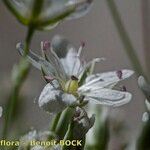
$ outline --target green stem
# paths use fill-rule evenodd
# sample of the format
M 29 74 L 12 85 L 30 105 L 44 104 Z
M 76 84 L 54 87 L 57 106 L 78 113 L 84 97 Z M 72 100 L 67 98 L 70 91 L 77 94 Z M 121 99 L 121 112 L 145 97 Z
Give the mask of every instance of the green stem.
M 145 62 L 147 74 L 150 75 L 150 62 L 149 64 L 150 53 L 149 48 L 150 50 L 150 39 L 149 41 L 150 37 L 150 2 L 146 0 L 141 0 L 142 17 L 143 33 L 144 50 Z
M 149 143 L 150 135 L 150 118 L 144 125 L 144 126 L 139 137 L 137 141 L 137 150 L 149 150 L 150 148 L 150 141 Z M 149 115 L 150 117 L 150 114 Z
M 27 36 L 26 37 L 26 41 L 25 48 L 24 57 L 26 57 L 29 51 L 29 47 L 31 42 L 32 37 L 34 33 L 34 26 L 31 25 L 28 29 Z
M 3 133 L 3 138 L 6 138 L 8 133 L 8 128 L 10 127 L 12 119 L 13 119 L 13 115 L 16 108 L 17 109 L 16 107 L 19 100 L 19 92 L 22 85 L 29 71 L 29 65 L 26 61 L 24 58 L 20 63 L 19 66 L 18 71 L 20 72 L 17 72 L 17 75 L 15 81 L 14 83 L 13 81 L 12 90 L 8 99 L 8 101 L 6 109 L 5 119 Z
M 106 1 L 108 5 L 108 7 L 110 11 L 114 22 L 117 28 L 117 30 L 124 46 L 126 52 L 138 76 L 141 75 L 143 75 L 147 80 L 147 77 L 144 72 L 140 62 L 137 54 L 132 44 L 129 36 L 122 21 L 122 20 L 116 5 L 114 1 L 115 0 L 106 0 Z
M 74 113 L 75 109 L 71 108 L 67 107 L 69 108 L 67 108 L 62 112 L 58 121 L 57 122 L 57 126 L 56 124 L 55 131 L 56 135 L 60 136 L 59 137 L 59 139 L 63 139 L 65 135 L 68 128 L 68 126 L 70 123 Z
M 117 9 L 117 7 L 114 1 L 115 0 L 107 0 L 107 3 L 114 21 L 123 44 L 131 62 L 135 70 L 138 75 L 143 75 L 148 82 L 150 83 L 150 79 L 148 75 L 145 74 L 141 65 L 138 57 L 132 44 L 125 28 L 122 21 L 119 13 Z M 149 140 L 150 138 L 150 120 L 148 120 L 145 124 L 143 128 L 141 133 L 137 142 L 137 150 L 149 150 L 150 148 Z M 148 58 L 149 54 L 148 49 L 146 49 L 146 58 L 147 68 L 149 68 L 149 60 L 148 62 L 149 56 Z M 143 1 L 143 7 L 146 8 L 149 6 L 144 4 L 147 1 Z M 146 24 L 144 24 L 145 26 L 145 31 L 148 28 Z M 147 19 L 145 15 L 144 17 L 144 21 L 147 21 Z M 146 47 L 148 47 L 147 38 L 146 40 Z M 143 9 L 145 13 L 146 12 L 149 10 Z M 148 33 L 143 32 L 146 34 Z M 146 15 L 148 15 L 147 13 Z
M 55 130 L 61 115 L 61 113 L 57 113 L 59 114 L 56 114 L 55 118 L 52 120 L 52 124 L 50 130 L 50 131 L 54 132 L 53 131 L 55 132 Z
M 68 140 L 72 141 L 73 139 L 73 134 L 74 124 L 72 120 L 68 127 L 68 129 L 64 138 L 64 141 Z M 65 144 L 62 148 L 62 150 L 75 150 L 75 147 L 71 146 L 67 146 Z
M 6 108 L 5 119 L 3 131 L 2 135 L 4 139 L 5 138 L 6 138 L 8 134 L 8 130 L 11 124 L 11 122 L 13 118 L 13 116 L 15 109 L 17 109 L 16 107 L 19 100 L 19 94 L 21 87 L 25 80 L 29 72 L 30 65 L 29 64 L 26 60 L 26 57 L 28 53 L 29 49 L 29 45 L 30 45 L 33 33 L 33 28 L 29 28 L 26 39 L 26 47 L 24 56 L 20 62 L 17 68 L 16 76 L 15 77 L 13 80 L 12 85 L 12 89 L 10 95 L 8 99 L 8 102 Z

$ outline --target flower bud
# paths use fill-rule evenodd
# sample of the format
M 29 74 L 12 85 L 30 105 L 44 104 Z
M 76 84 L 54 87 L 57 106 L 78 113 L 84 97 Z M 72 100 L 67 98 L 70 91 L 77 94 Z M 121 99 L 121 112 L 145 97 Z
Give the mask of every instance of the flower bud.
M 1 106 L 0 107 L 0 118 L 2 115 L 3 110 Z
M 145 79 L 143 76 L 140 76 L 138 79 L 138 84 L 141 89 L 144 93 L 148 101 L 150 101 L 150 85 Z
M 83 109 L 79 107 L 78 108 L 77 106 L 76 111 L 74 118 L 74 139 L 80 139 L 84 138 L 86 134 L 89 130 L 94 124 L 95 120 L 95 115 L 93 115 L 89 118 L 86 111 Z
M 91 7 L 92 1 L 94 0 L 39 0 L 38 2 L 35 0 L 5 0 L 4 2 L 6 5 L 10 10 L 17 18 L 19 21 L 25 25 L 31 25 L 38 29 L 50 29 L 54 27 L 62 20 L 66 19 L 68 20 L 81 17 L 85 15 L 89 10 Z

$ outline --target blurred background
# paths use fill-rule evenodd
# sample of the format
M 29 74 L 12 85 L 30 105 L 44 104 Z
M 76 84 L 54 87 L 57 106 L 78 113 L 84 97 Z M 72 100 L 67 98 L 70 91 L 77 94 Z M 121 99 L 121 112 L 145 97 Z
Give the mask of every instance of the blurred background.
M 130 62 L 125 52 L 121 41 L 119 37 L 115 26 L 109 11 L 105 0 L 101 0 L 99 1 L 95 1 L 93 8 L 90 13 L 83 18 L 76 20 L 66 22 L 62 23 L 53 30 L 46 32 L 36 32 L 33 39 L 31 46 L 32 50 L 37 53 L 40 53 L 40 42 L 44 40 L 50 40 L 56 34 L 61 34 L 67 37 L 78 49 L 81 41 L 85 41 L 86 45 L 84 52 L 85 59 L 89 60 L 95 57 L 105 57 L 107 60 L 100 63 L 96 66 L 96 72 L 100 72 L 114 70 L 118 70 L 126 68 L 128 69 L 132 69 Z M 20 57 L 18 53 L 15 48 L 17 42 L 23 41 L 26 33 L 26 27 L 19 23 L 13 15 L 9 12 L 0 0 L 0 105 L 4 105 L 5 101 L 10 89 L 11 84 L 10 77 L 12 68 L 14 63 L 18 63 Z M 22 89 L 21 95 L 25 97 L 23 103 L 20 103 L 20 110 L 16 110 L 17 114 L 21 114 L 21 117 L 15 117 L 19 123 L 14 123 L 13 126 L 21 130 L 24 129 L 28 130 L 33 127 L 37 129 L 42 129 L 46 128 L 49 123 L 51 116 L 39 108 L 36 102 L 41 91 L 45 83 L 41 76 L 41 74 L 39 71 L 32 67 L 30 72 L 29 77 L 26 81 Z M 132 42 L 139 56 L 142 63 L 143 67 L 145 66 L 144 59 L 144 54 L 145 42 L 143 37 L 145 30 L 143 30 L 143 21 L 144 19 L 142 9 L 143 5 L 140 0 L 116 0 L 117 5 L 124 23 L 128 32 Z M 117 112 L 115 117 L 118 118 L 125 119 L 126 123 L 128 126 L 128 134 L 132 140 L 139 132 L 141 123 L 142 115 L 145 109 L 144 98 L 137 84 L 137 79 L 136 74 L 129 79 L 122 84 L 126 85 L 128 91 L 133 92 L 133 97 L 132 101 L 128 104 L 121 107 L 115 109 Z M 3 122 L 1 117 L 0 122 Z M 22 114 L 19 112 L 22 111 Z

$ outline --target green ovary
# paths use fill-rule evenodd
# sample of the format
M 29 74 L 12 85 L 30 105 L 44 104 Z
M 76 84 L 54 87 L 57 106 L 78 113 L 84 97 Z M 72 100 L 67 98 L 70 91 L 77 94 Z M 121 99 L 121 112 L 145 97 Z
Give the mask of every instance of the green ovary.
M 68 81 L 65 85 L 65 92 L 70 93 L 68 94 L 73 94 L 75 96 L 79 95 L 77 93 L 77 92 L 79 85 L 78 86 L 78 81 L 76 80 L 72 80 L 72 79 Z

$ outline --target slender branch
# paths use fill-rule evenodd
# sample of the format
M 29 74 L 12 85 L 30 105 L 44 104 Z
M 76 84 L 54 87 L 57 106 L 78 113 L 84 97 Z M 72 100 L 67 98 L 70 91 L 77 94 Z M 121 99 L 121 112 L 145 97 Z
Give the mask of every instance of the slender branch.
M 141 2 L 142 6 L 141 8 L 142 10 L 143 28 L 143 32 L 144 48 L 145 60 L 146 66 L 146 70 L 148 75 L 150 75 L 150 65 L 149 61 L 150 57 L 150 50 L 149 52 L 150 46 L 150 34 L 149 36 L 150 32 L 150 9 L 149 11 L 150 6 L 150 2 L 146 0 L 142 0 Z M 141 131 L 139 136 L 136 142 L 136 149 L 139 150 L 148 150 L 150 149 L 150 145 L 149 141 L 150 137 L 150 112 L 147 112 L 149 117 L 149 120 L 148 121 L 144 123 L 142 131 Z M 149 96 L 148 97 L 147 99 L 149 99 Z M 149 93 L 147 94 L 149 95 Z
M 29 28 L 26 39 L 26 44 L 25 53 L 24 57 L 23 57 L 15 71 L 16 71 L 16 75 L 12 82 L 12 89 L 10 95 L 8 99 L 8 103 L 7 103 L 5 115 L 4 114 L 5 119 L 3 131 L 2 135 L 4 139 L 5 138 L 6 138 L 8 134 L 8 128 L 10 127 L 12 119 L 13 119 L 13 115 L 16 108 L 17 109 L 16 107 L 19 100 L 19 93 L 23 83 L 24 83 L 25 80 L 29 72 L 30 65 L 29 64 L 26 60 L 26 55 L 27 55 L 29 50 L 29 46 L 31 42 L 32 36 L 34 32 L 33 33 L 33 28 Z
M 52 122 L 51 126 L 50 131 L 55 131 L 57 125 L 61 115 L 61 113 L 60 113 L 56 114 L 56 115 L 52 121 Z
M 127 54 L 131 62 L 133 67 L 137 74 L 138 75 L 143 75 L 147 80 L 147 77 L 144 72 L 143 67 L 142 67 L 137 54 L 135 49 L 134 48 L 134 47 L 127 32 L 123 23 L 120 15 L 114 0 L 106 0 L 108 7 L 111 13 L 112 17 L 117 29 L 119 35 L 124 47 Z
M 143 32 L 143 36 L 144 48 L 145 60 L 146 66 L 146 70 L 149 76 L 150 74 L 150 65 L 149 61 L 150 57 L 150 9 L 149 11 L 150 6 L 150 2 L 147 0 L 141 0 L 141 6 L 142 4 L 141 8 L 142 12 L 142 16 Z
M 127 53 L 130 60 L 135 70 L 138 75 L 143 75 L 148 82 L 150 82 L 150 79 L 148 75 L 145 75 L 145 74 L 141 65 L 138 57 L 134 48 L 132 44 L 125 28 L 122 21 L 116 5 L 114 1 L 115 0 L 107 0 L 107 3 L 114 21 L 123 44 L 125 48 L 126 53 Z M 150 55 L 149 50 L 150 46 L 149 41 L 149 34 L 148 34 L 150 30 L 149 25 L 149 23 L 147 23 L 148 19 L 150 19 L 148 16 L 149 16 L 149 11 L 148 9 L 149 5 L 147 0 L 142 0 L 143 19 L 144 36 L 145 48 L 145 58 L 147 67 L 147 71 L 150 71 L 149 69 L 150 69 L 149 59 Z M 149 135 L 150 127 L 150 120 L 146 122 L 139 137 L 137 143 L 137 149 L 140 150 L 148 150 L 150 146 L 149 146 L 148 142 L 149 144 L 150 133 Z

